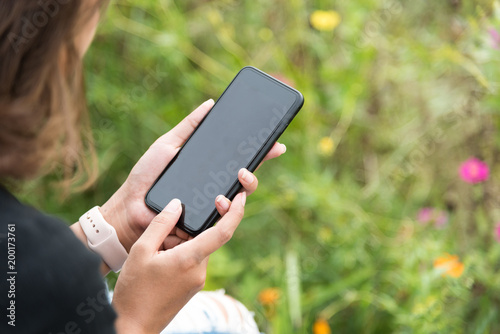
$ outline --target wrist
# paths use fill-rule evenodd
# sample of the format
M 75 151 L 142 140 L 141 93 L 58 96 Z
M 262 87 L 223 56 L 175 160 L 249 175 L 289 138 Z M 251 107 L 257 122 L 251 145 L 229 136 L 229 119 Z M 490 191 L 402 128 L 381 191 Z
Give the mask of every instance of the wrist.
M 128 222 L 128 215 L 127 210 L 126 199 L 121 194 L 121 187 L 115 194 L 98 209 L 104 218 L 116 231 L 116 233 L 120 242 L 125 248 L 129 252 L 136 239 L 135 234 L 130 230 Z
M 78 222 L 71 225 L 70 228 L 77 238 L 88 248 L 87 236 L 85 234 L 79 222 Z M 100 271 L 103 276 L 105 276 L 109 273 L 111 269 L 110 268 L 105 262 L 101 260 L 101 262 Z
M 121 269 L 128 256 L 128 253 L 119 240 L 115 228 L 105 220 L 100 211 L 98 205 L 85 213 L 79 218 L 79 224 L 87 238 L 88 249 L 101 256 L 102 260 L 115 272 L 119 272 Z
M 131 321 L 119 315 L 115 323 L 115 328 L 117 333 L 120 334 L 127 334 L 131 333 L 138 334 L 150 334 L 155 333 L 145 330 L 141 325 L 134 321 Z

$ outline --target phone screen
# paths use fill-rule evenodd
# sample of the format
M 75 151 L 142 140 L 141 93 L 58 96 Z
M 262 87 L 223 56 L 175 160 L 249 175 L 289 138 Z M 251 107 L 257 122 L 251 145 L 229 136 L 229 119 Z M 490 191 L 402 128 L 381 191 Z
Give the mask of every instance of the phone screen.
M 148 201 L 152 202 L 158 209 L 162 209 L 174 198 L 179 198 L 185 207 L 184 225 L 189 230 L 198 231 L 215 212 L 215 198 L 220 194 L 227 195 L 237 180 L 237 175 L 240 168 L 247 168 L 262 148 L 263 144 L 267 142 L 298 97 L 294 90 L 250 68 L 244 68 L 234 79 L 199 126 L 151 189 L 148 195 Z

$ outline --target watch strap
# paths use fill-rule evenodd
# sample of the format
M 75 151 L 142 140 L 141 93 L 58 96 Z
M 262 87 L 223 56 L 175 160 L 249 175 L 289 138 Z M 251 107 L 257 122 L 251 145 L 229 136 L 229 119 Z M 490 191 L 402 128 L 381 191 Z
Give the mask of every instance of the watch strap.
M 120 271 L 129 254 L 119 240 L 115 228 L 105 220 L 100 211 L 98 205 L 81 216 L 79 222 L 86 236 L 89 249 L 101 256 L 102 260 L 115 272 Z

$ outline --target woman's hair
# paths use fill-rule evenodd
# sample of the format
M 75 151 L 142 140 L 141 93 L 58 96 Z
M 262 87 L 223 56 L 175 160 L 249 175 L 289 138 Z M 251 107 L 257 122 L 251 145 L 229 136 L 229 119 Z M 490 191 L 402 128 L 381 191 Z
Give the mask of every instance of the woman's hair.
M 82 57 L 75 44 L 75 38 L 87 21 L 105 4 L 101 0 L 91 7 L 86 0 L 5 0 L 0 2 L 0 183 L 12 180 L 25 180 L 54 171 L 61 172 L 65 186 L 80 181 L 80 186 L 90 184 L 95 178 L 97 171 L 93 146 L 86 107 L 82 69 Z

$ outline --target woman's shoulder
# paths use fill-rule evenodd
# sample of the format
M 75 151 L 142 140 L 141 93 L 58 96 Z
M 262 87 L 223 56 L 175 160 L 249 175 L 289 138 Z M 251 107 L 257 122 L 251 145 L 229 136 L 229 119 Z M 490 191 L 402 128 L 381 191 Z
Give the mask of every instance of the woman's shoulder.
M 1 253 L 7 256 L 12 253 L 13 262 L 1 261 L 2 272 L 12 272 L 15 279 L 15 295 L 16 311 L 20 318 L 33 319 L 32 323 L 16 323 L 16 327 L 22 326 L 28 331 L 35 330 L 41 325 L 55 330 L 55 332 L 65 331 L 65 324 L 75 325 L 85 333 L 97 323 L 112 323 L 109 319 L 114 319 L 114 314 L 107 300 L 103 298 L 107 292 L 99 271 L 100 261 L 99 257 L 89 251 L 62 220 L 39 211 L 18 201 L 15 197 L 0 187 L 0 237 Z M 99 317 L 95 314 L 96 309 L 102 311 Z M 2 268 L 9 263 L 13 268 Z M 2 281 L 2 291 L 5 290 Z M 95 308 L 88 305 L 98 305 Z
M 69 279 L 76 273 L 93 269 L 99 270 L 100 260 L 98 256 L 88 250 L 69 228 L 66 223 L 56 217 L 45 214 L 32 207 L 19 202 L 15 197 L 0 187 L 0 237 L 10 237 L 10 247 L 15 248 L 17 268 L 22 268 L 25 273 L 37 273 L 36 281 L 51 277 L 54 281 Z M 53 272 L 59 274 L 54 276 Z
M 60 233 L 65 234 L 67 227 L 65 223 L 59 219 L 55 217 L 47 215 L 28 205 L 22 203 L 10 193 L 1 186 L 0 187 L 0 223 L 5 228 L 9 226 L 13 227 L 17 230 L 21 230 L 24 232 L 28 232 L 28 237 L 46 234 L 51 235 Z M 4 233 L 5 229 L 4 231 L 0 231 L 0 235 Z
M 80 242 L 69 228 L 66 223 L 56 217 L 45 214 L 30 206 L 22 203 L 6 190 L 0 186 L 0 236 L 4 236 L 10 230 L 12 235 L 16 235 L 16 244 L 17 252 L 21 255 L 27 252 L 31 252 L 30 259 L 39 259 L 44 256 L 54 257 L 63 257 L 69 253 L 59 251 L 71 249 L 85 255 L 90 255 L 90 258 L 98 260 L 96 256 L 86 250 L 85 246 Z

